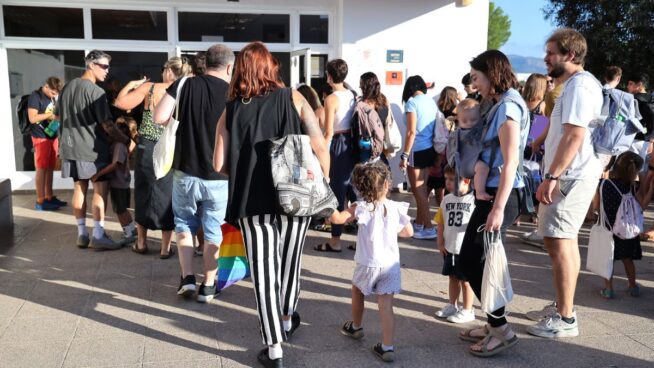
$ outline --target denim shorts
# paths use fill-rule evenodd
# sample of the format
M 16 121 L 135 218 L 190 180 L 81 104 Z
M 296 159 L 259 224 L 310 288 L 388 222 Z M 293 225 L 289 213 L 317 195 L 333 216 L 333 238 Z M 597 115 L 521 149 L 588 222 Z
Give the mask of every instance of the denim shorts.
M 220 245 L 222 241 L 221 226 L 224 222 L 228 196 L 228 180 L 206 180 L 188 175 L 181 171 L 175 170 L 173 176 L 173 190 L 172 203 L 176 233 L 189 233 L 196 234 L 199 227 L 203 227 L 205 240 L 210 243 Z

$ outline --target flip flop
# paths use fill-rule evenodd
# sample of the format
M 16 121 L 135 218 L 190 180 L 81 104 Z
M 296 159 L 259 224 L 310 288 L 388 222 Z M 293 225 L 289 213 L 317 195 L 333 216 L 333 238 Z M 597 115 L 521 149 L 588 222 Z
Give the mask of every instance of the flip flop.
M 314 248 L 315 251 L 324 252 L 331 252 L 338 253 L 342 252 L 342 249 L 335 249 L 328 243 L 320 243 L 322 244 L 317 244 Z
M 169 252 L 166 254 L 160 254 L 160 259 L 164 260 L 167 259 L 171 258 L 175 253 L 173 248 L 171 245 Z

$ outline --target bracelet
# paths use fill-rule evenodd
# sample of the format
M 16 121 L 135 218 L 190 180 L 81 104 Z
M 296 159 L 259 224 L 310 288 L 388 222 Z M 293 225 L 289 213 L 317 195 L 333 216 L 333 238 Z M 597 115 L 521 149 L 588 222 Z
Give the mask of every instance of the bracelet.
M 405 152 L 403 152 L 400 156 L 401 160 L 408 160 L 409 154 Z

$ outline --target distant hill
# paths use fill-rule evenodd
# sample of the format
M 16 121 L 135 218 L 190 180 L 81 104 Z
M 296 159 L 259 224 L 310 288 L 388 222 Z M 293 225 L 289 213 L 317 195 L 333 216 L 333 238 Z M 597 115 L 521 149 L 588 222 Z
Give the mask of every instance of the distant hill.
M 527 57 L 516 55 L 507 55 L 516 73 L 537 73 L 546 74 L 546 69 L 542 58 L 531 57 Z

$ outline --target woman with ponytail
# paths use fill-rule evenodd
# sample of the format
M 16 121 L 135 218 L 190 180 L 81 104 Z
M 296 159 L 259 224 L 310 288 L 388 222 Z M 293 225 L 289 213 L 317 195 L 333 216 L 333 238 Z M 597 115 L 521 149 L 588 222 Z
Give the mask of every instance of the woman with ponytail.
M 147 236 L 147 230 L 162 230 L 162 241 L 160 255 L 160 259 L 167 259 L 174 253 L 170 247 L 174 225 L 172 207 L 172 170 L 163 178 L 157 180 L 154 173 L 153 160 L 153 150 L 165 127 L 154 124 L 153 119 L 153 112 L 169 86 L 179 78 L 192 75 L 192 66 L 185 57 L 171 57 L 162 68 L 162 83 L 148 82 L 146 78 L 129 82 L 119 93 L 114 103 L 117 108 L 127 111 L 133 109 L 143 102 L 144 106 L 143 118 L 138 131 L 138 144 L 136 153 L 135 180 L 135 215 L 137 226 L 137 240 L 131 249 L 137 253 L 144 254 L 148 251 L 146 242 Z

